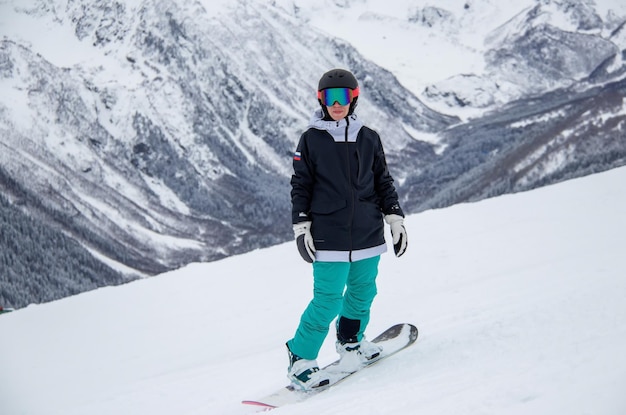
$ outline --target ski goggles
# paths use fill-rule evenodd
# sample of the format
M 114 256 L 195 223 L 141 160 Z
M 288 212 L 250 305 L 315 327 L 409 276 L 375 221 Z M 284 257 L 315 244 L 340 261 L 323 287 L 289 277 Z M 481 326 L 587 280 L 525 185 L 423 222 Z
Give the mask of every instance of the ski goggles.
M 346 88 L 329 88 L 318 91 L 318 99 L 326 106 L 333 106 L 336 101 L 339 105 L 344 106 L 350 104 L 359 94 L 359 89 L 358 87 L 354 89 Z

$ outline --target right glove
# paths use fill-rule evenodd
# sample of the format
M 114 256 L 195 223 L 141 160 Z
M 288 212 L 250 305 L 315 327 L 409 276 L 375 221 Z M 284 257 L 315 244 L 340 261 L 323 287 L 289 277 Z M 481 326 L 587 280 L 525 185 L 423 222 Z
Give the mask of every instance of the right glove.
M 314 244 L 312 235 L 310 230 L 312 222 L 310 221 L 305 221 L 293 225 L 294 234 L 299 252 L 301 256 L 306 262 L 311 263 L 315 262 L 315 254 L 316 250 Z

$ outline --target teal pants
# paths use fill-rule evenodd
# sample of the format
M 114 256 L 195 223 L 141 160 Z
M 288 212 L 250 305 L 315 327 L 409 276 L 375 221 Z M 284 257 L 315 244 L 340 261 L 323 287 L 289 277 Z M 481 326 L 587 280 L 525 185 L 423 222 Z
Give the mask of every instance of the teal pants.
M 357 338 L 360 342 L 370 317 L 370 308 L 374 298 L 377 294 L 376 281 L 380 256 L 353 262 L 313 262 L 314 286 L 314 296 L 302 315 L 300 322 L 293 339 L 288 341 L 288 347 L 293 353 L 302 358 L 312 360 L 317 358 L 320 349 L 328 333 L 331 322 L 337 317 L 343 317 L 360 322 Z

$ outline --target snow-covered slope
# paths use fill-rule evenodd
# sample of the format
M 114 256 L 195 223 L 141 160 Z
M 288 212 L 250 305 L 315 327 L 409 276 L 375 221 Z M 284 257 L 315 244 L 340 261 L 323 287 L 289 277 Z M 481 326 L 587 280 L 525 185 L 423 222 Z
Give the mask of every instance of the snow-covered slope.
M 276 410 L 275 414 L 487 414 L 587 414 L 620 415 L 626 412 L 626 353 L 626 260 L 622 252 L 626 242 L 625 194 L 626 168 L 621 168 L 531 191 L 414 215 L 407 218 L 410 244 L 406 255 L 399 259 L 387 254 L 381 261 L 378 296 L 373 308 L 370 336 L 395 322 L 410 321 L 420 326 L 420 338 L 413 348 L 302 404 Z M 192 264 L 178 271 L 116 287 L 105 288 L 43 305 L 33 306 L 0 316 L 0 413 L 4 415 L 153 414 L 247 414 L 253 411 L 239 404 L 241 399 L 258 397 L 283 385 L 286 360 L 283 343 L 290 337 L 311 292 L 310 267 L 299 258 L 292 242 L 207 264 Z M 322 363 L 334 358 L 333 346 L 330 337 L 319 356 Z

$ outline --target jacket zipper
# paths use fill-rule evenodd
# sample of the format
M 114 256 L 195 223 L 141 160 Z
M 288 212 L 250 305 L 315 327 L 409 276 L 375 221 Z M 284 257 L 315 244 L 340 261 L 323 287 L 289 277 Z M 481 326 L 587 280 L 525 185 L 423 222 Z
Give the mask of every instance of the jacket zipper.
M 350 154 L 348 138 L 349 126 L 349 118 L 345 116 L 346 123 L 345 132 L 345 136 L 344 140 L 346 145 L 346 152 L 347 170 L 349 186 L 350 190 L 351 202 L 351 208 L 349 220 L 350 220 L 349 227 L 349 241 L 350 245 L 349 254 L 349 262 L 352 262 L 352 251 L 353 253 L 352 244 L 352 225 L 354 214 L 354 192 L 353 185 L 351 179 L 351 169 Z

